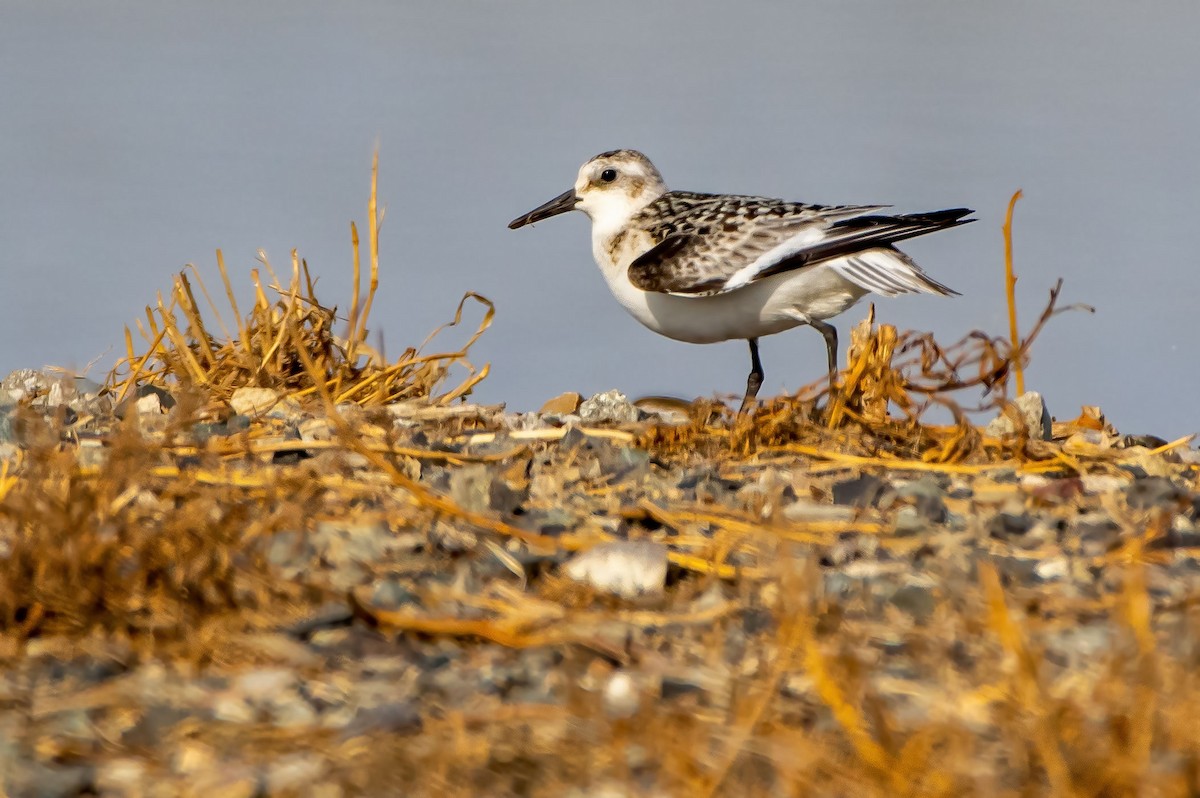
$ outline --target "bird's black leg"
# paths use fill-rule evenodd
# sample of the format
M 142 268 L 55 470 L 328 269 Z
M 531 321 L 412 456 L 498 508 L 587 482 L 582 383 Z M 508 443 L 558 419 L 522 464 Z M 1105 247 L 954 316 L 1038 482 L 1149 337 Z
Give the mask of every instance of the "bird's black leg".
M 836 382 L 837 370 L 838 335 L 835 327 L 822 321 L 813 319 L 808 322 L 812 327 L 822 334 L 826 342 L 830 385 L 831 392 Z
M 745 395 L 738 414 L 744 413 L 753 405 L 764 378 L 764 374 L 758 351 L 758 338 L 752 338 L 748 340 L 752 363 L 752 368 L 748 376 Z

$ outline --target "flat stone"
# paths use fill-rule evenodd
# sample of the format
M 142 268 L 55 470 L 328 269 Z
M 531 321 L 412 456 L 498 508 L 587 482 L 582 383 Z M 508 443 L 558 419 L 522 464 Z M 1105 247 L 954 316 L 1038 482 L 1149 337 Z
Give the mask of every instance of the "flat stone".
M 933 613 L 936 606 L 936 601 L 931 588 L 923 585 L 905 585 L 894 592 L 888 602 L 911 617 L 919 624 L 924 624 Z
M 868 474 L 864 474 L 854 478 L 837 483 L 833 486 L 832 495 L 834 504 L 861 508 L 878 507 L 885 495 L 893 490 L 890 484 L 878 477 Z
M 783 510 L 784 517 L 790 521 L 800 523 L 840 522 L 853 520 L 856 514 L 854 508 L 846 506 L 818 504 L 814 502 L 800 500 L 786 506 Z
M 1026 513 L 1016 513 L 1004 511 L 997 514 L 987 522 L 987 529 L 991 537 L 1001 539 L 1025 534 L 1033 525 L 1034 519 Z
M 395 734 L 409 734 L 419 732 L 424 725 L 416 707 L 410 702 L 393 702 L 359 710 L 352 720 L 345 726 L 339 736 L 344 740 L 376 732 Z
M 549 414 L 564 415 L 576 413 L 583 401 L 582 396 L 574 392 L 566 392 L 547 401 L 541 408 L 539 413 L 544 414 Z

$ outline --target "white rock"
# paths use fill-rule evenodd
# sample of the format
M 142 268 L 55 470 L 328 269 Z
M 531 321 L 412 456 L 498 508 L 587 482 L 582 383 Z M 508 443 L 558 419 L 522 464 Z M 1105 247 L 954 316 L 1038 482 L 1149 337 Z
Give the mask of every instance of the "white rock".
M 1041 579 L 1047 581 L 1053 581 L 1067 577 L 1069 572 L 1069 564 L 1067 558 L 1059 556 L 1050 558 L 1039 563 L 1034 569 L 1036 575 Z
M 1100 494 L 1117 492 L 1125 488 L 1129 481 L 1125 478 L 1108 474 L 1084 474 L 1079 477 L 1086 494 Z
M 230 404 L 235 413 L 246 416 L 289 419 L 300 416 L 299 406 L 289 397 L 281 398 L 278 392 L 268 388 L 244 387 L 236 390 L 230 400 Z
M 325 441 L 332 440 L 334 436 L 334 432 L 329 421 L 322 418 L 310 418 L 300 423 L 299 428 L 299 432 L 301 439 L 307 442 L 316 441 Z
M 1013 403 L 1031 438 L 1045 440 L 1052 436 L 1052 420 L 1040 392 L 1028 391 L 1017 398 Z M 1003 412 L 987 425 L 984 433 L 991 437 L 1002 437 L 1015 434 L 1017 426 L 1007 413 Z
M 580 406 L 578 413 L 579 417 L 586 423 L 590 424 L 602 422 L 629 423 L 638 421 L 640 417 L 640 410 L 631 403 L 625 395 L 614 389 L 603 393 L 597 394 L 584 401 Z
M 667 548 L 661 544 L 645 541 L 622 541 L 601 544 L 575 556 L 564 567 L 564 571 L 571 579 L 591 585 L 597 589 L 627 598 L 632 598 L 641 595 L 661 593 L 665 586 L 668 561 Z
M 139 415 L 160 415 L 162 412 L 162 406 L 160 398 L 156 393 L 150 393 L 138 399 L 136 403 L 136 409 Z
M 635 683 L 628 673 L 622 672 L 616 672 L 609 680 L 604 689 L 603 696 L 604 707 L 608 715 L 615 719 L 623 719 L 631 717 L 637 712 L 640 704 L 640 697 Z
M 254 387 L 243 387 L 236 389 L 230 401 L 231 406 L 235 413 L 248 416 L 263 415 L 277 403 L 279 396 L 277 392 L 271 389 Z

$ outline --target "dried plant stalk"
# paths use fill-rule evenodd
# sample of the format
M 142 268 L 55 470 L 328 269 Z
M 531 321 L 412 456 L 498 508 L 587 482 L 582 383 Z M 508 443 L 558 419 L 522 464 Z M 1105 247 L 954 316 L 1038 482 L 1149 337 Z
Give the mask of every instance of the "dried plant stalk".
M 477 368 L 467 359 L 470 348 L 491 325 L 495 308 L 487 298 L 469 291 L 458 305 L 453 319 L 426 339 L 426 344 L 443 328 L 461 324 L 468 300 L 483 306 L 485 313 L 467 342 L 457 350 L 428 355 L 419 347 L 406 349 L 394 362 L 366 344 L 369 318 L 379 281 L 379 225 L 383 217 L 377 206 L 378 154 L 373 162 L 368 221 L 370 272 L 365 301 L 359 304 L 360 260 L 357 229 L 352 225 L 354 295 L 345 339 L 335 337 L 336 308 L 327 307 L 317 298 L 307 264 L 293 252 L 290 282 L 283 286 L 264 254 L 259 258 L 271 281 L 265 284 L 255 269 L 250 274 L 256 302 L 248 315 L 241 315 L 222 252 L 217 251 L 217 267 L 239 329 L 233 339 L 202 281 L 200 285 L 222 334 L 209 331 L 185 270 L 176 277 L 169 299 L 160 298 L 155 308 L 146 308 L 147 324 L 138 328 L 148 348 L 135 352 L 131 334 L 127 333 L 127 353 L 108 376 L 109 389 L 122 400 L 142 385 L 198 389 L 216 405 L 227 405 L 234 391 L 243 386 L 264 387 L 301 398 L 322 387 L 333 388 L 337 401 L 371 406 L 418 398 L 442 405 L 466 397 L 488 373 L 488 365 Z M 455 366 L 467 371 L 462 382 L 440 395 L 438 389 Z M 299 354 L 301 349 L 315 367 L 306 370 Z

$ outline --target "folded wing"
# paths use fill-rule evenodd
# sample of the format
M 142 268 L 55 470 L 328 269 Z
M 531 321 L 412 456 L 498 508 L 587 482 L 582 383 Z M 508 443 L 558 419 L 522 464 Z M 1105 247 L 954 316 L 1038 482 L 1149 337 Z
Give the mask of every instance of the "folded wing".
M 870 291 L 889 296 L 905 293 L 951 294 L 956 292 L 928 277 L 911 259 L 891 246 L 896 242 L 974 221 L 963 218 L 973 212 L 963 208 L 909 215 L 879 215 L 877 206 L 828 208 L 747 197 L 725 199 L 721 212 L 698 205 L 684 218 L 675 218 L 667 235 L 657 245 L 630 263 L 628 272 L 631 282 L 642 290 L 693 296 L 718 294 L 732 291 L 766 277 L 825 263 L 846 279 Z

